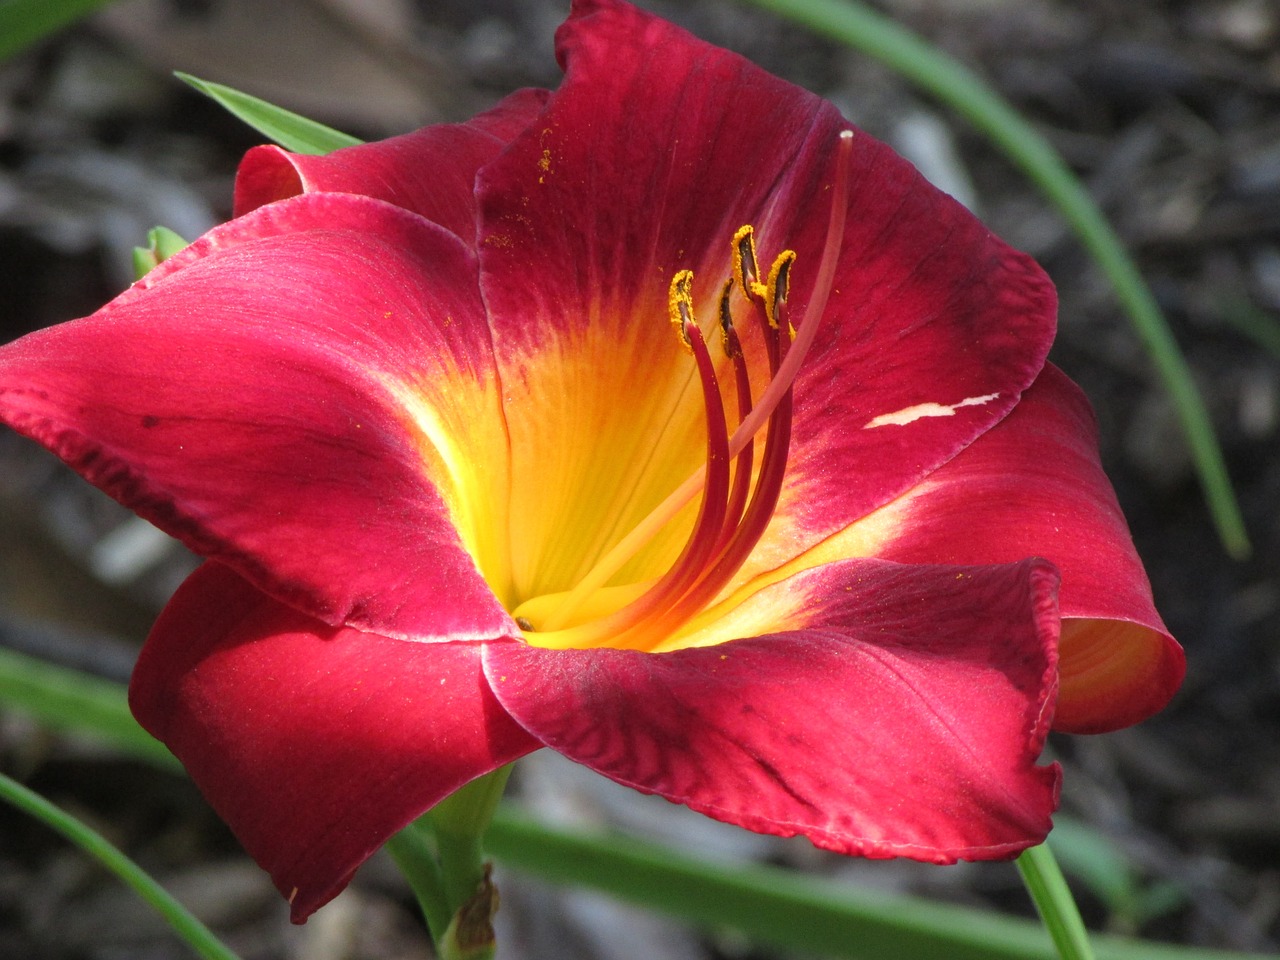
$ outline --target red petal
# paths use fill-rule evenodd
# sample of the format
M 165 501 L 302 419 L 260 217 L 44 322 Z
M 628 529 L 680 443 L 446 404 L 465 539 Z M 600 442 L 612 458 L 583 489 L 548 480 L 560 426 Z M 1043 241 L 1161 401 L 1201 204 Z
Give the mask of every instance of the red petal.
M 660 464 L 645 473 L 630 501 L 641 518 L 667 491 L 655 479 L 679 481 L 698 468 L 700 405 L 674 385 L 689 383 L 689 367 L 665 321 L 668 280 L 682 267 L 695 270 L 694 298 L 706 325 L 714 321 L 718 292 L 729 271 L 731 238 L 737 227 L 753 223 L 765 262 L 784 247 L 794 251 L 792 317 L 802 318 L 825 242 L 838 133 L 849 127 L 832 105 L 635 8 L 606 0 L 579 0 L 557 40 L 567 76 L 538 120 L 479 175 L 482 281 L 505 383 L 530 392 L 508 408 L 514 462 L 535 462 L 573 442 L 547 444 L 545 423 L 600 406 L 597 397 L 627 398 L 626 431 L 651 422 L 662 436 Z M 864 133 L 853 140 L 852 185 L 840 264 L 816 342 L 797 383 L 792 454 L 779 519 L 758 553 L 764 569 L 778 564 L 905 491 L 1005 416 L 1042 367 L 1055 327 L 1055 295 L 1045 275 L 1030 259 L 1007 248 L 961 206 L 929 185 L 908 163 Z M 588 377 L 545 377 L 543 358 L 595 354 Z M 949 416 L 920 417 L 907 428 L 862 430 L 867 423 L 929 405 L 948 408 Z M 571 490 L 549 530 L 567 527 L 575 504 L 599 501 L 594 490 Z M 590 436 L 611 452 L 626 446 L 591 423 Z M 616 508 L 618 537 L 632 518 Z
M 1048 366 L 1008 418 L 937 472 L 892 509 L 897 515 L 892 536 L 875 551 L 878 557 L 912 563 L 984 564 L 1010 562 L 1029 555 L 1047 556 L 1062 573 L 1060 605 L 1064 620 L 1060 652 L 1061 690 L 1054 728 L 1073 733 L 1102 732 L 1134 724 L 1163 708 L 1181 684 L 1186 659 L 1155 610 L 1149 584 L 1112 489 L 1099 463 L 1095 418 L 1083 393 L 1058 368 Z
M 829 172 L 825 160 L 843 123 L 833 106 L 768 74 L 734 54 L 705 43 L 666 22 L 626 4 L 578 2 L 557 35 L 557 52 L 567 74 L 538 120 L 500 158 L 482 170 L 477 182 L 483 220 L 481 253 L 488 283 L 502 304 L 494 315 L 509 324 L 518 344 L 539 344 L 593 326 L 620 332 L 647 315 L 657 338 L 673 339 L 666 325 L 668 282 L 679 269 L 709 267 L 697 280 L 695 299 L 713 316 L 719 289 L 728 273 L 732 235 L 745 222 L 759 223 L 766 212 L 791 222 L 798 212 L 787 207 L 792 179 L 807 184 Z M 528 324 L 530 314 L 544 322 Z
M 1006 416 L 1042 368 L 1056 328 L 1056 295 L 1048 279 L 1033 260 L 1005 246 L 959 206 L 919 180 L 908 182 L 870 184 L 849 214 L 854 237 L 845 241 L 845 262 L 812 351 L 797 381 L 792 447 L 775 536 L 810 545 L 908 490 Z M 908 425 L 887 429 L 871 426 L 887 419 L 901 419 L 928 411 Z M 882 217 L 889 230 L 880 234 L 865 226 Z
M 490 693 L 481 671 L 479 645 L 464 643 L 417 644 L 344 628 L 329 628 L 266 597 L 222 565 L 206 564 L 181 587 L 154 627 L 133 676 L 129 700 L 141 724 L 171 747 L 212 805 L 292 904 L 293 919 L 299 923 L 343 889 L 357 867 L 395 832 L 462 785 L 538 747 L 505 713 Z
M 553 651 L 514 644 L 491 645 L 483 658 L 492 689 L 512 716 L 544 744 L 626 785 L 665 797 L 721 820 L 780 836 L 805 835 L 821 847 L 872 857 L 905 856 L 932 862 L 1007 857 L 1044 839 L 1056 804 L 1059 770 L 1034 765 L 1049 725 L 1055 688 L 1056 574 L 1042 560 L 1001 567 L 959 568 L 902 566 L 874 561 L 846 561 L 804 573 L 760 592 L 733 614 L 748 620 L 791 620 L 795 630 L 658 655 L 611 649 Z
M 454 524 L 459 517 L 472 517 L 463 533 L 469 547 L 485 543 L 484 523 L 502 524 L 501 509 L 470 510 L 469 494 L 487 501 L 505 482 L 506 443 L 473 256 L 455 237 L 416 216 L 376 200 L 333 194 L 304 196 L 262 209 L 213 231 L 93 316 L 30 335 L 0 350 L 0 419 L 51 448 L 91 481 L 209 558 L 223 560 L 273 596 L 323 619 L 413 638 L 478 638 L 514 632 L 515 628 L 479 573 Z
M 321 156 L 293 154 L 273 146 L 254 148 L 243 159 L 236 179 L 235 212 L 238 217 L 264 204 L 305 192 L 349 192 L 381 199 L 425 216 L 471 243 L 476 231 L 475 172 L 494 157 L 535 118 L 547 99 L 547 91 L 526 89 L 508 96 L 495 107 L 463 124 L 429 126 L 409 134 L 340 150 Z

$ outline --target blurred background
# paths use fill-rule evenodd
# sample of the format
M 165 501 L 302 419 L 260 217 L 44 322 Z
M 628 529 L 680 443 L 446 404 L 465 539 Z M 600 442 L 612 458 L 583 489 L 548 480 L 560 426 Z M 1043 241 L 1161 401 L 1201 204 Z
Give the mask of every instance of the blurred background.
M 1042 261 L 1061 291 L 1061 334 L 1052 358 L 1087 389 L 1100 416 L 1104 455 L 1168 624 L 1189 653 L 1188 682 L 1170 710 L 1138 728 L 1099 738 L 1058 738 L 1052 748 L 1067 768 L 1058 852 L 1092 926 L 1183 944 L 1280 951 L 1280 3 L 1259 0 L 882 0 L 879 7 L 980 72 L 1055 144 L 1110 216 L 1166 311 L 1211 409 L 1254 545 L 1251 560 L 1229 561 L 1212 527 L 1170 404 L 1106 283 L 1059 218 L 1015 169 L 961 121 L 870 60 L 733 0 L 641 4 L 835 101 L 853 122 L 896 147 L 1003 236 Z M 369 139 L 473 114 L 516 87 L 557 83 L 551 40 L 568 0 L 126 0 L 0 66 L 0 341 L 94 310 L 131 281 L 130 251 L 158 223 L 191 238 L 230 215 L 231 180 L 238 157 L 261 138 L 170 75 L 176 69 L 235 86 Z M 22 715 L 0 712 L 0 766 L 104 831 L 195 908 L 248 960 L 425 957 L 429 952 L 407 892 L 389 863 L 375 858 L 346 893 L 302 928 L 289 927 L 285 905 L 185 780 L 127 761 L 87 740 L 48 734 Z M 28 443 L 0 433 L 0 644 L 122 681 L 157 609 L 195 561 Z M 713 858 L 784 863 L 853 883 L 1030 915 L 1018 876 L 1010 864 L 937 867 L 828 857 L 806 844 L 753 836 L 613 786 L 550 755 L 523 760 L 514 780 L 518 800 L 552 823 L 620 825 Z M 40 826 L 0 808 L 0 958 L 175 958 L 189 955 L 134 896 Z M 501 874 L 503 958 L 763 958 L 779 956 L 726 934 L 694 930 L 581 891 L 562 891 L 515 874 Z

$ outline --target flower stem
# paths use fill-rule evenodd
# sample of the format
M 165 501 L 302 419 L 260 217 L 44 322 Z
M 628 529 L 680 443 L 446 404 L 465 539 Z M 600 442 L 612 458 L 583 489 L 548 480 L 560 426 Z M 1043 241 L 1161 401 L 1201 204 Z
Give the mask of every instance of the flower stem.
M 413 889 L 441 960 L 485 960 L 493 955 L 494 945 L 491 921 L 498 900 L 484 856 L 482 841 L 510 775 L 511 764 L 468 783 L 388 841 L 387 848 Z
M 114 873 L 165 918 L 180 938 L 200 956 L 210 960 L 237 960 L 236 955 L 228 948 L 198 919 L 135 863 L 98 833 L 45 799 L 7 776 L 0 774 L 0 798 L 42 822 L 61 834 Z
M 426 821 L 435 837 L 444 888 L 452 913 L 470 901 L 485 878 L 485 865 L 482 841 L 510 775 L 511 764 L 467 784 L 431 809 L 419 823 Z
M 1045 843 L 1024 851 L 1017 859 L 1017 864 L 1024 883 L 1062 960 L 1093 960 L 1094 956 L 1084 924 L 1070 890 L 1051 850 Z
M 427 925 L 433 941 L 438 943 L 443 939 L 451 918 L 448 908 L 440 869 L 435 850 L 427 834 L 415 822 L 387 840 L 386 848 L 405 877 L 414 893 Z

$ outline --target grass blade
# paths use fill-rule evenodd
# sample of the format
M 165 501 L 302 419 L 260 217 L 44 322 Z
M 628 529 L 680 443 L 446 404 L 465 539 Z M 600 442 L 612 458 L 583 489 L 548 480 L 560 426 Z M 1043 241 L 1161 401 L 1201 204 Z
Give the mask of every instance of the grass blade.
M 0 773 L 0 798 L 45 824 L 75 844 L 113 873 L 159 913 L 170 925 L 178 936 L 196 953 L 207 960 L 238 960 L 237 956 L 218 940 L 207 927 L 135 863 L 94 830 L 19 783 Z
M 282 147 L 297 153 L 319 155 L 344 147 L 361 144 L 361 140 L 258 98 L 224 85 L 200 79 L 178 71 L 175 75 L 197 90 L 214 100 L 238 118 Z

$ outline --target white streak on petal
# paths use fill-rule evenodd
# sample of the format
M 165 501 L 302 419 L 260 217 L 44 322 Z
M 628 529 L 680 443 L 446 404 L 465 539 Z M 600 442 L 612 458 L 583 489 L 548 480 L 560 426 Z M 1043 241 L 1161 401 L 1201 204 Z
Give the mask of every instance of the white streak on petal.
M 956 410 L 963 407 L 983 405 L 999 397 L 999 392 L 980 396 L 967 398 L 950 405 L 929 402 L 913 405 L 891 413 L 881 414 L 864 424 L 863 429 L 875 428 L 890 425 L 903 426 L 924 418 L 953 416 Z

